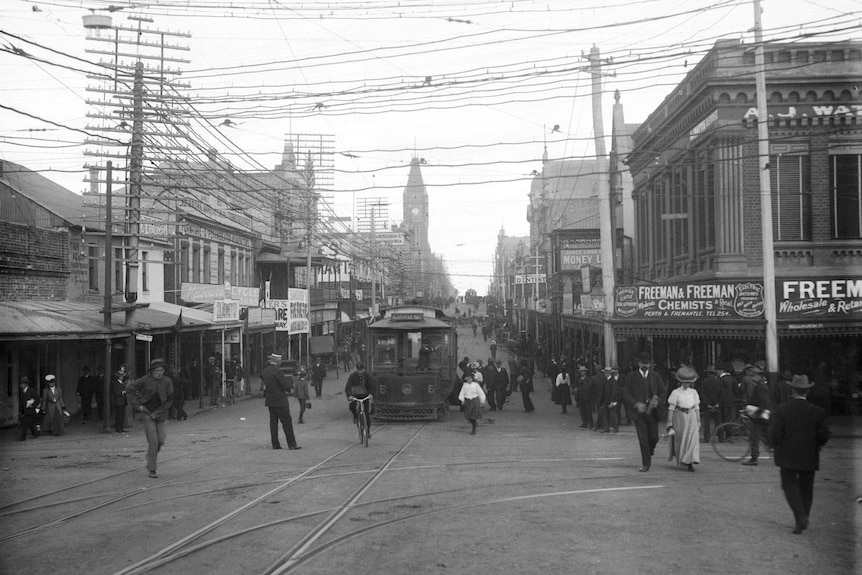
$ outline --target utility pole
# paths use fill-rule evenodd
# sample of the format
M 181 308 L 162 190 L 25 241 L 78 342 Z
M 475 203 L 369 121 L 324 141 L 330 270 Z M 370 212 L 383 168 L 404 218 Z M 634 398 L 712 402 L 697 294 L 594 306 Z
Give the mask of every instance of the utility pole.
M 143 143 L 143 64 L 139 59 L 135 66 L 133 97 L 133 115 L 132 138 L 129 162 L 129 188 L 127 224 L 128 234 L 128 241 L 125 257 L 126 265 L 125 302 L 130 305 L 125 309 L 125 325 L 134 331 L 135 325 L 135 303 L 137 299 L 138 271 L 138 250 L 142 175 Z M 137 375 L 134 368 L 136 355 L 134 333 L 130 333 L 126 347 L 126 363 L 130 368 L 132 378 Z
M 104 365 L 103 394 L 103 398 L 111 398 L 110 385 L 113 377 L 111 353 L 112 349 L 111 331 L 112 327 L 112 254 L 113 233 L 112 228 L 113 224 L 112 209 L 112 177 L 113 173 L 111 161 L 107 161 L 106 168 L 105 223 L 105 239 L 104 294 L 103 299 L 104 303 L 103 316 L 106 333 Z M 104 432 L 110 432 L 109 414 L 110 410 L 110 402 L 106 399 L 103 403 L 103 411 L 102 415 Z
M 613 327 L 610 321 L 613 312 L 615 283 L 615 269 L 613 239 L 613 232 L 611 226 L 610 183 L 609 165 L 604 138 L 601 96 L 602 96 L 601 65 L 600 52 L 597 46 L 592 46 L 589 57 L 590 64 L 587 70 L 592 76 L 592 108 L 597 165 L 600 230 L 604 303 L 603 319 L 604 353 L 605 365 L 616 366 L 616 344 Z
M 765 349 L 768 375 L 771 384 L 777 379 L 778 367 L 778 355 L 774 256 L 772 210 L 769 157 L 768 114 L 767 109 L 764 49 L 762 35 L 761 8 L 759 0 L 754 0 L 755 64 L 756 97 L 757 111 L 757 127 L 761 216 L 764 301 L 764 312 L 766 323 Z
M 372 290 L 371 301 L 371 313 L 372 321 L 376 316 L 376 310 L 377 306 L 376 299 L 376 276 L 375 253 L 375 241 L 376 237 L 375 222 L 375 210 L 373 206 L 371 209 L 371 235 L 370 233 L 371 241 L 371 286 Z

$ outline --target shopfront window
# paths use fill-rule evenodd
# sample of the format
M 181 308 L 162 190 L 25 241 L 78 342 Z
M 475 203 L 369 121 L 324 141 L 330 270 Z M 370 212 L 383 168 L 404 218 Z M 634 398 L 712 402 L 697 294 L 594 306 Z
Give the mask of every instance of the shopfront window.
M 832 215 L 833 237 L 837 239 L 857 239 L 862 238 L 862 154 L 847 154 L 845 155 L 833 155 L 830 159 L 830 179 L 832 191 Z
M 772 194 L 773 237 L 775 241 L 806 241 L 811 239 L 811 227 L 810 160 L 809 155 L 775 155 L 770 157 L 770 175 Z

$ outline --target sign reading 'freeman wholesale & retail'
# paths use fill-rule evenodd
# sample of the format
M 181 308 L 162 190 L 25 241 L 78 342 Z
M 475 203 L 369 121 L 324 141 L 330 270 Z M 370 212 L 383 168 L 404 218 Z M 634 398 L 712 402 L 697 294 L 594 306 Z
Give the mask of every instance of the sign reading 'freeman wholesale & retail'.
M 818 318 L 862 318 L 862 279 L 835 278 L 833 279 L 803 279 L 781 280 L 777 281 L 777 317 L 781 319 Z
M 652 318 L 675 319 L 695 319 L 712 320 L 721 318 L 734 319 L 758 319 L 764 317 L 763 284 L 756 282 L 737 283 L 725 282 L 667 285 L 628 286 L 616 287 L 615 294 L 614 316 L 618 318 L 631 319 L 648 319 Z

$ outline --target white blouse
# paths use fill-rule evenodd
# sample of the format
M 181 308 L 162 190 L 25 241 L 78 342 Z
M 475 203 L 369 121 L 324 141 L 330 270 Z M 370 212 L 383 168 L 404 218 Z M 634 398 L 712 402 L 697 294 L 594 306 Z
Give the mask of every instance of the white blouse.
M 693 388 L 684 389 L 680 387 L 675 389 L 674 389 L 668 399 L 668 408 L 680 407 L 686 409 L 691 409 L 700 405 L 699 393 Z
M 472 399 L 479 397 L 480 399 L 480 403 L 486 403 L 486 395 L 482 388 L 477 382 L 473 381 L 474 382 L 465 382 L 462 386 L 459 396 L 459 400 L 462 401 Z

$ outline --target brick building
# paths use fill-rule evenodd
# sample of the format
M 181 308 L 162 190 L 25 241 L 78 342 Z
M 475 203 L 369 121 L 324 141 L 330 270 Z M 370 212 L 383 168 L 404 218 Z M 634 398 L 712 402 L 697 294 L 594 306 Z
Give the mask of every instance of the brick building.
M 763 265 L 753 45 L 721 40 L 633 134 L 634 145 L 627 162 L 634 180 L 635 254 L 634 284 L 617 287 L 614 321 L 621 358 L 631 358 L 638 349 L 651 349 L 655 358 L 670 368 L 685 362 L 699 369 L 718 362 L 752 362 L 764 357 Z M 773 230 L 780 368 L 817 377 L 839 394 L 848 392 L 859 382 L 862 323 L 862 105 L 857 83 L 862 71 L 862 42 L 767 44 L 765 50 Z

